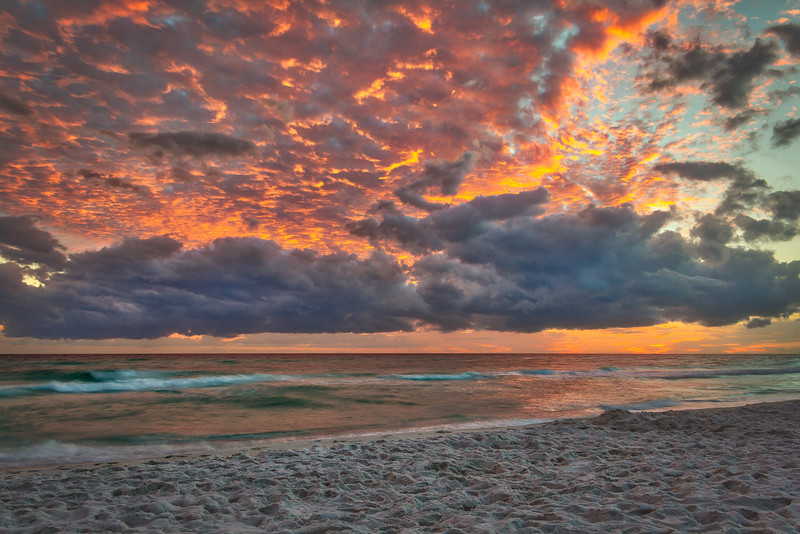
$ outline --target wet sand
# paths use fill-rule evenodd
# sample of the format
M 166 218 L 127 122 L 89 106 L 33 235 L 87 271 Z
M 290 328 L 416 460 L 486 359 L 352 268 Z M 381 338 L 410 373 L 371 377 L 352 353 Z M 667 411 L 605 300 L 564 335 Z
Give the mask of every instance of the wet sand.
M 720 409 L 653 413 L 609 411 L 593 419 L 575 419 L 509 429 L 347 442 L 326 441 L 305 448 L 245 449 L 230 453 L 39 469 L 10 470 L 0 473 L 0 532 L 575 532 L 598 531 L 633 532 L 797 532 L 800 527 L 800 400 Z

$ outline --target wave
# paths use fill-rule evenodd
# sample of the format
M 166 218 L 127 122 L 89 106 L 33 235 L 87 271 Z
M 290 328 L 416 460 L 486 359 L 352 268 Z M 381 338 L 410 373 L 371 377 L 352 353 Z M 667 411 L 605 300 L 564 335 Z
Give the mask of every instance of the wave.
M 54 393 L 69 394 L 109 393 L 210 388 L 247 384 L 308 381 L 330 385 L 356 385 L 360 382 L 372 382 L 376 380 L 395 380 L 415 382 L 471 381 L 516 376 L 533 380 L 602 378 L 615 377 L 630 379 L 662 380 L 710 379 L 767 375 L 800 374 L 800 365 L 783 367 L 698 369 L 652 368 L 629 368 L 607 367 L 577 371 L 542 368 L 505 371 L 478 371 L 472 370 L 453 373 L 414 373 L 379 376 L 360 374 L 330 374 L 292 375 L 256 373 L 246 374 L 191 376 L 173 371 L 117 369 L 94 370 L 62 375 L 57 379 L 32 383 L 0 386 L 0 398 Z
M 108 370 L 87 371 L 70 375 L 71 381 L 100 383 L 109 382 L 116 382 L 144 378 L 164 378 L 174 374 L 162 371 L 147 370 L 112 369 Z
M 92 381 L 75 380 L 71 381 L 53 381 L 45 383 L 27 385 L 7 386 L 0 388 L 0 397 L 20 396 L 41 393 L 60 393 L 64 394 L 83 393 L 104 393 L 192 389 L 203 388 L 208 388 L 242 384 L 287 381 L 296 377 L 288 375 L 256 374 L 224 375 L 206 376 L 187 378 L 159 378 L 146 375 L 153 373 L 147 371 L 116 371 L 112 372 L 90 372 L 86 375 L 94 375 Z
M 558 371 L 547 369 L 519 370 L 500 374 L 548 378 L 569 378 L 596 377 L 600 378 L 614 376 L 632 378 L 675 380 L 688 379 L 707 379 L 742 376 L 760 376 L 767 375 L 800 374 L 800 365 L 775 368 L 731 368 L 709 369 L 641 369 L 633 368 L 625 369 L 617 367 L 602 367 L 595 370 L 575 371 Z
M 475 380 L 488 376 L 478 372 L 470 371 L 452 374 L 440 374 L 436 373 L 432 374 L 412 374 L 406 375 L 402 374 L 398 375 L 392 375 L 385 378 L 414 381 L 443 381 L 466 380 Z
M 529 370 L 522 370 L 513 372 L 512 374 L 526 375 L 531 376 L 548 376 L 557 374 L 557 371 L 549 369 L 533 369 Z
M 707 370 L 684 371 L 667 374 L 663 376 L 655 376 L 655 378 L 672 379 L 715 378 L 719 378 L 731 376 L 756 376 L 767 375 L 796 374 L 800 373 L 800 366 L 788 366 L 790 367 L 770 368 L 734 368 Z

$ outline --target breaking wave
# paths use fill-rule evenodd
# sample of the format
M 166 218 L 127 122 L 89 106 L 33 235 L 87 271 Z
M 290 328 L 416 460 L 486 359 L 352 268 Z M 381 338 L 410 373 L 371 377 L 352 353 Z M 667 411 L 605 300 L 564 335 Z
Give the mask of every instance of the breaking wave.
M 285 381 L 294 378 L 289 375 L 255 374 L 223 375 L 182 378 L 160 378 L 158 372 L 125 370 L 126 371 L 93 371 L 84 373 L 88 379 L 82 380 L 60 381 L 56 380 L 45 383 L 0 387 L 0 397 L 20 396 L 41 393 L 98 393 L 175 390 L 218 387 L 241 384 Z

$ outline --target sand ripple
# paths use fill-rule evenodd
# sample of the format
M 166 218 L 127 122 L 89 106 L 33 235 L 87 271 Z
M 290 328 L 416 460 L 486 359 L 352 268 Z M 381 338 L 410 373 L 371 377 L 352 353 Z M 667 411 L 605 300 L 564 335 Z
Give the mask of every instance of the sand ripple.
M 637 532 L 797 532 L 800 524 L 800 401 L 698 412 L 631 413 L 613 409 L 594 419 L 563 421 L 526 428 L 312 447 L 300 450 L 248 450 L 225 456 L 154 460 L 134 465 L 114 464 L 36 472 L 4 473 L 0 477 L 0 531 L 5 532 L 361 532 L 579 532 L 594 531 Z

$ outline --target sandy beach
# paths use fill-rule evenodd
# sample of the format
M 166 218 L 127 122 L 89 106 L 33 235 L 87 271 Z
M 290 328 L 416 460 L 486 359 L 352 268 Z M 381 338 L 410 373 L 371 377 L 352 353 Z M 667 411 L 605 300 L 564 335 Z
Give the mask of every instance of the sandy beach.
M 8 470 L 0 474 L 0 532 L 471 532 L 797 532 L 800 527 L 800 400 L 720 409 L 655 413 L 608 411 L 596 418 L 565 420 L 522 428 L 345 443 L 329 441 L 306 448 L 278 450 L 248 449 L 232 453 L 40 469 Z

